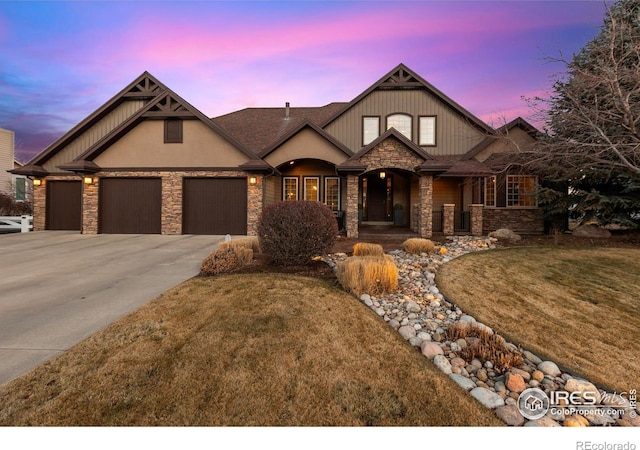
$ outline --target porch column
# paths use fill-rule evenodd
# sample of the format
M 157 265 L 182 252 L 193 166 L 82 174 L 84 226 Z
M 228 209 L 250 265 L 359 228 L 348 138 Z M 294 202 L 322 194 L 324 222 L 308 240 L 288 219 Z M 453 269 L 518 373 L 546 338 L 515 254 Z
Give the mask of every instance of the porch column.
M 99 186 L 99 178 L 94 177 L 94 182 L 90 184 L 82 183 L 82 216 L 81 233 L 92 235 L 98 233 L 98 208 Z
M 358 176 L 349 174 L 351 175 L 347 175 L 346 209 L 345 226 L 348 238 L 357 238 L 358 236 Z
M 264 185 L 264 177 L 260 175 L 250 175 L 248 178 L 248 192 L 247 215 L 247 236 L 257 236 L 257 227 L 260 216 L 262 212 L 263 205 Z M 252 184 L 253 179 L 255 179 L 255 183 Z
M 475 236 L 483 236 L 483 204 L 470 204 L 470 210 L 471 234 Z
M 443 204 L 443 234 L 448 235 L 453 235 L 455 227 L 454 224 L 455 216 L 454 218 L 455 204 Z
M 419 233 L 421 237 L 428 238 L 432 236 L 432 220 L 433 182 L 433 177 L 430 175 L 419 176 L 419 208 L 420 212 L 419 217 Z
M 46 205 L 46 180 L 42 180 L 39 186 L 34 185 L 33 188 L 33 231 L 41 231 L 45 229 Z

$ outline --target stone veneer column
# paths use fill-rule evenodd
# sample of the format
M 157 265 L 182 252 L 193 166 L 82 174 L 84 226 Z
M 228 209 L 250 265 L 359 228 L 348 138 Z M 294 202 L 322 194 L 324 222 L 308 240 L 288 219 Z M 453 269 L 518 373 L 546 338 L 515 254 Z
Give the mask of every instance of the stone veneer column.
M 162 174 L 162 196 L 161 233 L 169 235 L 182 234 L 182 212 L 183 178 L 181 174 L 166 172 Z
M 471 234 L 475 236 L 483 236 L 483 204 L 470 204 L 470 210 Z
M 82 215 L 81 234 L 98 234 L 98 209 L 99 187 L 99 179 L 94 177 L 94 182 L 91 184 L 82 183 Z
M 41 231 L 45 229 L 46 205 L 46 181 L 43 180 L 41 186 L 33 186 L 33 213 L 34 217 L 33 222 L 33 231 Z
M 348 238 L 358 238 L 358 188 L 359 184 L 357 175 L 350 175 L 347 175 L 346 211 L 345 226 Z
M 419 233 L 421 237 L 428 238 L 432 236 L 432 222 L 433 182 L 433 177 L 430 175 L 425 175 L 419 177 L 419 207 L 420 211 L 419 224 Z
M 455 217 L 454 219 L 455 204 L 443 204 L 443 234 L 448 235 L 454 235 L 454 223 Z
M 247 180 L 248 185 L 247 196 L 247 236 L 253 236 L 257 235 L 257 226 L 262 210 L 264 202 L 263 203 L 264 189 L 264 176 L 251 175 Z M 252 184 L 248 181 L 252 177 L 256 178 L 256 183 Z

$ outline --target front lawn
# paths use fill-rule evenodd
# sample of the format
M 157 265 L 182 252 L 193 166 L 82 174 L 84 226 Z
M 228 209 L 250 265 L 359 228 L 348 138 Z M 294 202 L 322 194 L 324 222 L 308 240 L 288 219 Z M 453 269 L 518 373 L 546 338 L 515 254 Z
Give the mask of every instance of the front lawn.
M 510 248 L 470 254 L 458 258 L 443 266 L 436 279 L 442 292 L 464 311 L 497 330 L 508 339 L 564 366 L 570 371 L 608 388 L 626 392 L 637 386 L 640 369 L 639 343 L 640 315 L 640 250 L 625 248 Z
M 492 412 L 481 406 L 372 312 L 353 297 L 319 280 L 284 274 L 263 274 L 255 273 L 191 279 L 101 331 L 60 356 L 0 388 L 0 426 L 24 425 L 167 426 L 281 425 L 285 426 L 350 425 L 433 426 L 451 425 L 468 426 L 503 425 Z

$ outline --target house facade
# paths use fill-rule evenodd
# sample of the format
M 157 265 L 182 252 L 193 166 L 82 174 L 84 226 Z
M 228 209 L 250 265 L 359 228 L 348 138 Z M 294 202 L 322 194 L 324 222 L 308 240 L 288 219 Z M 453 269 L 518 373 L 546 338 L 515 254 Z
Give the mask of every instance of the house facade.
M 407 228 L 426 238 L 437 232 L 482 234 L 505 226 L 523 234 L 543 232 L 543 217 L 536 200 L 537 179 L 532 175 L 508 171 L 508 155 L 528 149 L 535 141 L 537 130 L 520 118 L 495 131 L 403 64 L 399 65 L 351 101 L 318 107 L 249 108 L 209 119 L 147 71 L 23 167 L 13 172 L 34 178 L 34 229 L 69 229 L 89 233 L 254 234 L 262 208 L 274 202 L 292 200 L 320 201 L 328 205 L 342 221 L 348 237 L 357 237 L 361 227 L 370 224 L 387 224 Z
M 14 153 L 15 149 L 15 134 L 13 131 L 0 128 L 0 191 L 12 197 L 18 202 L 31 201 L 30 195 L 31 189 L 29 180 L 25 175 L 13 174 L 11 172 L 22 167 L 21 163 L 15 159 Z

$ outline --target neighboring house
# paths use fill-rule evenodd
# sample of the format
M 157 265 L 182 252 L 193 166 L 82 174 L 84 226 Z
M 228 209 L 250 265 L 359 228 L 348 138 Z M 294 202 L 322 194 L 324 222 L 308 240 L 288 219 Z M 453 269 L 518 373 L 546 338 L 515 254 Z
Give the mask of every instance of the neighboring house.
M 15 159 L 14 152 L 14 148 L 15 136 L 13 131 L 0 129 L 0 191 L 12 197 L 17 201 L 21 202 L 26 201 L 30 201 L 29 192 L 30 194 L 30 182 L 25 175 L 12 174 L 11 172 L 22 167 L 21 163 Z
M 526 234 L 543 232 L 543 218 L 536 202 L 537 178 L 505 170 L 504 155 L 525 148 L 535 141 L 536 130 L 520 118 L 496 131 L 401 63 L 352 101 L 319 107 L 249 108 L 210 119 L 145 71 L 141 76 L 20 169 L 13 172 L 36 178 L 34 197 L 35 229 L 73 229 L 88 233 L 255 234 L 257 221 L 264 206 L 282 200 L 323 201 L 339 214 L 344 211 L 347 236 L 357 237 L 361 223 L 393 224 L 395 209 L 401 212 L 395 222 L 427 238 L 434 232 L 481 234 L 504 226 Z

